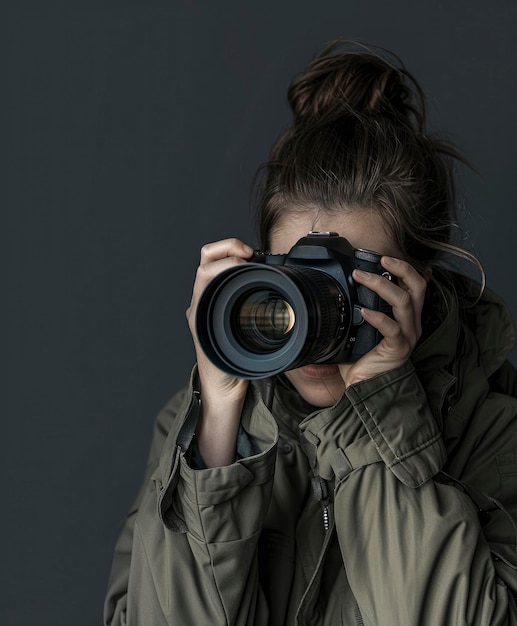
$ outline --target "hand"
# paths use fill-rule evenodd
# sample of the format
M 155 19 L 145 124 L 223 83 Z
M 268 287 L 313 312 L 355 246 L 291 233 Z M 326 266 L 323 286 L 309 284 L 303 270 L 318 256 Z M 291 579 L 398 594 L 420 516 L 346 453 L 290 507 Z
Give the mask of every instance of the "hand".
M 377 274 L 354 270 L 353 277 L 356 282 L 371 289 L 387 302 L 393 308 L 393 319 L 379 311 L 362 309 L 363 318 L 382 334 L 383 338 L 378 345 L 352 365 L 346 364 L 339 367 L 346 386 L 370 378 L 401 365 L 410 357 L 422 333 L 421 318 L 428 278 L 421 275 L 408 263 L 402 260 L 384 256 L 381 260 L 382 266 L 398 279 L 398 285 Z
M 200 346 L 196 335 L 195 324 L 197 306 L 202 292 L 211 280 L 222 271 L 236 265 L 242 264 L 253 255 L 253 249 L 237 239 L 227 239 L 205 245 L 201 250 L 201 257 L 194 284 L 191 302 L 186 315 L 196 351 L 198 370 L 201 386 L 201 412 L 197 432 L 199 450 L 207 466 L 212 467 L 226 465 L 233 462 L 235 454 L 235 444 L 241 412 L 249 381 L 232 377 L 219 370 L 206 356 Z

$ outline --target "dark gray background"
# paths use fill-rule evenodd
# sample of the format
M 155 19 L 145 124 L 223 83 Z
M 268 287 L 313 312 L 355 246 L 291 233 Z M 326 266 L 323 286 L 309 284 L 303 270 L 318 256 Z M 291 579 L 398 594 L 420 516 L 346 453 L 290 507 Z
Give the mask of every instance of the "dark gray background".
M 432 127 L 445 130 L 468 153 L 480 174 L 464 173 L 460 180 L 465 236 L 486 267 L 489 284 L 504 296 L 516 314 L 515 266 L 516 125 L 515 120 L 517 3 L 508 1 L 358 2 L 335 1 L 177 2 L 82 3 L 15 5 L 8 18 L 8 73 L 3 95 L 9 106 L 8 129 L 8 303 L 9 319 L 6 436 L 2 455 L 8 487 L 5 491 L 0 623 L 10 625 L 88 625 L 99 623 L 114 541 L 144 470 L 153 417 L 186 379 L 194 359 L 185 317 L 200 246 L 205 242 L 235 235 L 255 244 L 248 202 L 249 183 L 275 137 L 289 120 L 285 94 L 288 83 L 326 42 L 340 36 L 384 46 L 399 54 L 420 80 L 429 98 Z

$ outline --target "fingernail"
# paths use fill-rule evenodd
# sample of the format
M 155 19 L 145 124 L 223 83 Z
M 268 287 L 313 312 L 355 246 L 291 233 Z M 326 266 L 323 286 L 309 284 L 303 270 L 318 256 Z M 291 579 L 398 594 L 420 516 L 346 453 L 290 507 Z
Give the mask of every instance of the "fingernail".
M 364 270 L 354 269 L 354 274 L 356 277 L 363 278 L 368 278 L 369 276 L 368 272 L 362 271 Z
M 248 245 L 247 244 L 243 244 L 243 248 L 246 254 L 252 254 L 254 252 L 253 248 L 252 248 Z

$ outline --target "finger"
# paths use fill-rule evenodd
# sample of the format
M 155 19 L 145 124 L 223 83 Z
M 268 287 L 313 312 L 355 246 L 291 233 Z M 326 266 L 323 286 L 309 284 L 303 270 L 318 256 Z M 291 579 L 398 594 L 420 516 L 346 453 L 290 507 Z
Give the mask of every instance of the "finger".
M 397 277 L 399 286 L 409 292 L 411 296 L 411 300 L 418 328 L 418 337 L 420 337 L 422 331 L 421 324 L 421 318 L 430 274 L 426 275 L 420 274 L 412 265 L 405 261 L 391 257 L 384 256 L 381 260 L 382 265 L 391 273 Z
M 201 295 L 209 283 L 220 273 L 232 267 L 238 266 L 246 263 L 246 260 L 238 257 L 229 257 L 219 259 L 209 263 L 198 266 L 196 273 L 196 278 L 194 283 L 190 305 L 186 312 L 186 316 L 189 321 L 195 316 L 198 301 Z
M 409 263 L 400 259 L 384 256 L 381 260 L 381 264 L 393 275 L 397 277 L 399 286 L 409 291 L 414 296 L 413 300 L 418 301 L 424 297 L 427 288 L 428 278 L 422 275 Z
M 216 260 L 228 257 L 238 257 L 246 259 L 250 257 L 253 253 L 253 248 L 236 238 L 230 238 L 207 244 L 201 248 L 201 255 L 200 264 L 203 265 L 210 263 Z
M 355 280 L 371 289 L 392 306 L 394 316 L 404 323 L 405 328 L 411 322 L 411 311 L 416 325 L 420 330 L 420 323 L 427 285 L 427 279 L 423 277 L 407 262 L 389 257 L 383 257 L 383 264 L 397 279 L 397 283 L 393 282 L 378 274 L 355 270 L 353 275 Z
M 361 312 L 365 321 L 375 328 L 383 335 L 383 339 L 374 349 L 379 352 L 387 350 L 391 356 L 395 356 L 404 362 L 410 355 L 416 343 L 416 338 L 406 335 L 403 330 L 401 325 L 397 321 L 378 311 L 362 308 Z
M 373 291 L 392 306 L 401 309 L 411 304 L 413 293 L 409 289 L 405 289 L 381 275 L 360 270 L 353 270 L 353 277 L 355 281 L 365 286 Z
M 414 304 L 412 300 L 414 297 L 409 290 L 403 289 L 394 283 L 379 275 L 355 270 L 353 276 L 356 281 L 372 290 L 376 293 L 391 306 L 394 319 L 398 327 L 399 324 L 403 333 L 411 343 L 415 343 L 420 336 L 421 332 L 421 319 L 420 303 Z M 389 320 L 390 318 L 379 312 L 379 314 Z M 378 328 L 383 335 L 384 333 L 382 329 Z
M 198 266 L 196 273 L 196 279 L 194 287 L 194 291 L 198 291 L 203 288 L 214 278 L 223 271 L 232 267 L 247 263 L 245 259 L 235 256 L 230 257 L 220 258 L 209 263 Z

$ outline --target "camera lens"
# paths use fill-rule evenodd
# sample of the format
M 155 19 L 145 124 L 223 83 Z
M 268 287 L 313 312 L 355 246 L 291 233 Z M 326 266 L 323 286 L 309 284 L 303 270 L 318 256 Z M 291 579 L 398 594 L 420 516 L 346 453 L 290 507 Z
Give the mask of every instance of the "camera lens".
M 250 379 L 263 378 L 310 363 L 329 361 L 341 347 L 348 334 L 352 318 L 350 301 L 335 280 L 324 272 L 310 268 L 247 263 L 227 270 L 211 281 L 200 298 L 196 318 L 197 335 L 203 351 L 215 365 L 232 376 Z
M 287 339 L 295 323 L 295 313 L 289 302 L 275 291 L 262 289 L 245 295 L 241 302 L 237 304 L 233 312 L 233 324 L 236 336 L 244 348 L 254 352 L 273 352 Z

